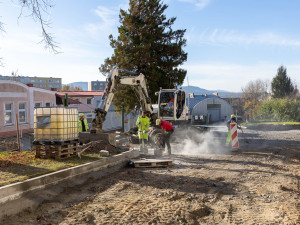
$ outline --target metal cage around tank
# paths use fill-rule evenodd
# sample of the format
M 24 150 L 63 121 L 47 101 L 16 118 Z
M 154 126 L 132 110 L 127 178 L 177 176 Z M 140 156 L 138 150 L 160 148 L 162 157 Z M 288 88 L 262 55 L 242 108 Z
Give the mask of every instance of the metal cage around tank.
M 78 140 L 78 109 L 73 107 L 38 107 L 40 108 L 35 108 L 34 113 L 34 142 L 67 142 L 75 140 Z

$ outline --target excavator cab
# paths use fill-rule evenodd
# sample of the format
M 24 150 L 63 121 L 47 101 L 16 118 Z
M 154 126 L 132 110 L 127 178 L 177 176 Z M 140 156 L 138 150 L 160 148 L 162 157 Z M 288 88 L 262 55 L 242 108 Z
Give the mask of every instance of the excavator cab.
M 159 118 L 172 121 L 177 120 L 181 120 L 185 119 L 185 115 L 187 110 L 186 107 L 186 96 L 185 91 L 181 90 L 171 89 L 163 89 L 159 92 L 158 105 L 158 116 Z

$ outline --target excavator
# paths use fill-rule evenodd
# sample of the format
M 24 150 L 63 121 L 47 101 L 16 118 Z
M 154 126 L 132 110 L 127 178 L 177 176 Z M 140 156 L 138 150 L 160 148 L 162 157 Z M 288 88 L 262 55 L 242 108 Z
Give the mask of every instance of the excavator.
M 106 79 L 107 83 L 102 100 L 98 108 L 95 109 L 95 118 L 92 123 L 91 133 L 97 134 L 101 134 L 103 139 L 107 138 L 110 144 L 115 146 L 115 134 L 105 134 L 102 129 L 102 125 L 105 120 L 106 116 L 115 94 L 117 91 L 117 87 L 119 84 L 131 86 L 137 97 L 140 105 L 140 109 L 146 112 L 150 119 L 151 124 L 151 128 L 148 134 L 150 140 L 149 143 L 155 144 L 160 137 L 161 133 L 161 129 L 154 124 L 157 118 L 169 121 L 176 127 L 188 125 L 188 109 L 186 106 L 186 94 L 184 90 L 170 89 L 161 89 L 155 93 L 158 97 L 158 104 L 154 106 L 151 104 L 151 100 L 148 93 L 149 93 L 146 79 L 144 74 L 131 71 L 117 67 L 114 67 L 110 72 Z M 118 73 L 122 71 L 122 76 Z M 132 135 L 135 132 L 133 128 Z

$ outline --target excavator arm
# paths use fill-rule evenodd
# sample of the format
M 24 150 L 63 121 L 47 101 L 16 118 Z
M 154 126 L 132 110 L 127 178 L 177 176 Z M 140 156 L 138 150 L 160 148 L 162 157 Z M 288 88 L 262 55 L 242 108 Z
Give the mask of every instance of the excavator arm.
M 152 118 L 153 113 L 153 109 L 151 104 L 151 100 L 148 93 L 147 83 L 145 77 L 142 73 L 138 74 L 134 72 L 117 68 L 119 67 L 114 67 L 107 78 L 107 85 L 102 98 L 102 102 L 100 103 L 99 108 L 96 108 L 95 111 L 96 116 L 93 122 L 91 132 L 94 133 L 102 132 L 102 125 L 105 120 L 106 115 L 113 100 L 114 96 L 117 91 L 118 84 L 128 85 L 132 87 L 136 95 L 139 100 L 142 110 L 148 112 Z M 119 71 L 129 74 L 129 76 L 120 76 Z

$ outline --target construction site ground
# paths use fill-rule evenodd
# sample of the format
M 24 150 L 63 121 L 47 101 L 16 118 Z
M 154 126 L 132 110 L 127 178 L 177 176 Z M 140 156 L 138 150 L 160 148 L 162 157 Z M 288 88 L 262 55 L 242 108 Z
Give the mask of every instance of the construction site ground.
M 162 157 L 173 161 L 173 166 L 166 168 L 125 168 L 99 179 L 89 180 L 85 184 L 67 188 L 55 198 L 45 201 L 36 209 L 29 209 L 17 215 L 4 218 L 0 223 L 8 225 L 23 224 L 62 224 L 66 225 L 75 224 L 300 224 L 300 130 L 283 128 L 254 126 L 239 132 L 240 149 L 234 152 L 224 146 L 226 132 L 208 132 L 204 134 L 199 134 L 198 140 L 182 140 L 182 143 L 172 144 L 174 155 Z M 145 158 L 155 158 L 151 149 Z

